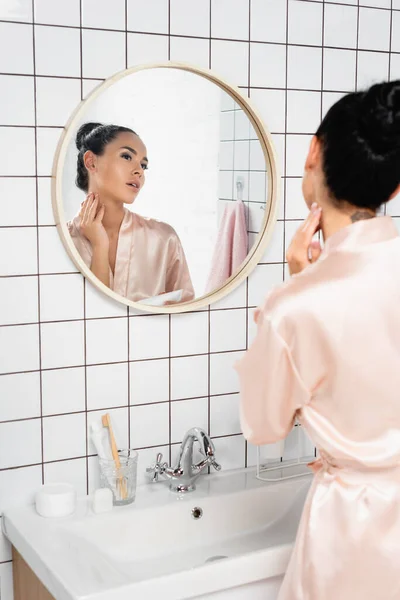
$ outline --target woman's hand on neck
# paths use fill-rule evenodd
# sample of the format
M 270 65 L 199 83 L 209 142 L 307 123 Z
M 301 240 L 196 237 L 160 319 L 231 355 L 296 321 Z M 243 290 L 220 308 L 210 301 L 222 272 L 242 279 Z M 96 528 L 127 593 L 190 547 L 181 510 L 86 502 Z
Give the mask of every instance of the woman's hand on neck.
M 338 205 L 331 200 L 330 198 L 325 196 L 326 197 L 321 197 L 317 203 L 322 209 L 321 228 L 324 240 L 326 240 L 335 233 L 341 229 L 362 220 L 368 220 L 376 217 L 376 211 L 368 209 L 357 207 L 346 202 L 343 202 Z
M 92 190 L 97 192 L 99 196 L 101 203 L 105 206 L 105 210 L 104 215 L 102 221 L 104 227 L 110 237 L 114 236 L 118 236 L 119 231 L 125 214 L 125 211 L 123 203 L 117 201 L 113 198 L 108 196 L 105 193 L 98 190 Z

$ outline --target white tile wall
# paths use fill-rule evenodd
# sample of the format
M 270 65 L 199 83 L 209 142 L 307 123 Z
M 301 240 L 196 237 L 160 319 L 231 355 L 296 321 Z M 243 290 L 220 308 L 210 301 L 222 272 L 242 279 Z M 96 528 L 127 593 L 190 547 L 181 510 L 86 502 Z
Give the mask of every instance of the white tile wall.
M 28 500 L 43 481 L 70 481 L 83 493 L 98 485 L 98 471 L 92 444 L 86 440 L 86 427 L 106 410 L 110 412 L 119 445 L 140 448 L 139 480 L 159 449 L 175 457 L 184 432 L 194 424 L 209 429 L 214 438 L 219 460 L 226 469 L 255 463 L 255 449 L 243 443 L 238 415 L 238 382 L 233 366 L 255 334 L 252 310 L 285 275 L 284 251 L 306 211 L 301 194 L 301 177 L 311 135 L 328 107 L 344 93 L 390 77 L 400 77 L 400 0 L 338 0 L 329 2 L 294 0 L 201 0 L 191 6 L 183 0 L 153 0 L 151 11 L 139 0 L 69 0 L 65 2 L 20 0 L 0 4 L 0 196 L 2 200 L 0 226 L 0 511 L 17 500 Z M 278 224 L 269 248 L 247 282 L 207 310 L 185 315 L 164 316 L 138 315 L 102 296 L 78 274 L 60 242 L 49 203 L 53 153 L 66 120 L 77 103 L 106 76 L 127 66 L 171 59 L 211 68 L 248 94 L 273 134 L 283 180 Z M 10 552 L 0 537 L 0 593 L 3 600 L 12 600 Z M 240 142 L 245 145 L 255 164 L 261 159 L 238 121 L 241 140 L 235 147 L 236 166 L 241 168 Z M 257 172 L 251 172 L 246 180 L 253 199 L 261 200 L 265 183 Z M 221 159 L 233 169 L 234 143 L 230 143 Z M 232 194 L 232 179 L 221 177 L 221 190 Z M 249 222 L 259 227 L 261 216 L 252 208 Z M 389 207 L 390 214 L 400 216 L 397 198 Z

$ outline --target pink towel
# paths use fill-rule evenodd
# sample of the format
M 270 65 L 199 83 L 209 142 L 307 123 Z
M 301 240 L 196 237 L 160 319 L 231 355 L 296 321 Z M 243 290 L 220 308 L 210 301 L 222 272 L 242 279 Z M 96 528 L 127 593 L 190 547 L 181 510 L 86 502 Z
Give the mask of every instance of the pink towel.
M 230 202 L 226 202 L 219 228 L 217 240 L 213 256 L 211 268 L 207 284 L 205 293 L 209 293 L 222 286 L 229 277 L 233 274 L 246 258 L 248 247 L 248 235 L 247 230 L 244 203 L 240 200 Z

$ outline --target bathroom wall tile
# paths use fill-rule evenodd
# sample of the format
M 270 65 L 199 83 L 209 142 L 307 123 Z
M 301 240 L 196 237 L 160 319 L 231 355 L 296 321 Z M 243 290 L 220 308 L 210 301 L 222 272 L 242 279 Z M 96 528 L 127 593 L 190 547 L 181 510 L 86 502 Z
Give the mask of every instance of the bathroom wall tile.
M 181 442 L 186 432 L 193 427 L 198 427 L 206 431 L 208 428 L 208 397 L 172 402 L 171 405 L 171 443 Z
M 80 77 L 80 34 L 79 29 L 77 29 L 43 26 L 35 26 L 35 48 L 36 70 L 36 75 L 48 75 L 70 77 Z M 62 48 L 63 52 L 56 52 L 55 48 Z
M 250 167 L 250 140 L 240 140 L 234 142 L 234 171 L 241 170 L 248 170 Z
M 87 483 L 86 462 L 86 458 L 77 458 L 79 459 L 65 460 L 61 462 L 48 463 L 44 465 L 44 484 L 55 483 L 68 483 L 74 486 L 79 496 L 87 495 Z
M 233 171 L 225 171 L 219 170 L 218 179 L 219 183 L 218 188 L 218 195 L 219 199 L 229 199 L 233 198 L 233 178 L 234 174 Z M 221 113 L 222 117 L 225 113 Z M 232 120 L 232 126 L 233 124 L 233 118 Z
M 247 466 L 249 467 L 257 465 L 258 461 L 262 465 L 270 463 L 274 463 L 279 460 L 283 456 L 284 450 L 284 442 L 280 441 L 273 444 L 269 444 L 260 446 L 255 446 L 250 443 L 247 444 Z M 259 459 L 258 456 L 258 450 L 259 452 Z
M 127 37 L 128 55 L 128 67 L 139 65 L 143 63 L 160 62 L 164 62 L 168 60 L 168 39 L 166 36 L 129 33 Z
M 391 9 L 391 0 L 361 0 L 359 5 L 374 7 Z M 394 0 L 394 5 L 396 1 L 397 0 Z M 392 7 L 395 8 L 395 6 Z
M 287 129 L 288 133 L 308 133 L 313 134 L 317 129 L 320 123 L 321 103 L 321 92 L 288 91 L 287 96 Z
M 386 214 L 391 216 L 400 217 L 400 194 L 399 192 L 386 206 Z
M 170 60 L 175 62 L 185 62 L 204 68 L 208 68 L 209 64 L 209 41 L 206 39 L 198 39 L 182 37 L 170 37 Z M 189 5 L 193 10 L 194 6 Z
M 221 113 L 220 118 L 220 137 L 221 141 L 231 141 L 235 139 L 235 111 L 227 111 Z
M 325 46 L 330 46 L 346 48 L 356 48 L 357 42 L 357 7 L 349 6 L 336 6 L 332 4 L 326 4 L 324 16 L 324 42 Z
M 211 0 L 211 36 L 215 38 L 226 38 L 238 40 L 247 40 L 249 37 L 249 0 Z
M 171 316 L 171 356 L 181 356 L 195 354 L 202 354 L 208 352 L 208 316 L 207 312 L 201 312 L 197 313 L 184 313 Z
M 107 0 L 82 0 L 82 26 L 85 27 L 124 30 L 125 28 L 125 0 L 115 0 L 111 3 Z
M 2 125 L 23 125 L 30 126 L 34 125 L 34 82 L 32 77 L 24 76 L 0 75 L 0 85 L 2 92 L 0 99 L 0 113 L 2 116 Z
M 234 110 L 235 134 L 235 140 L 243 140 L 254 139 L 252 134 L 253 130 L 250 127 L 250 122 L 249 118 L 246 113 L 242 110 Z M 257 137 L 255 134 L 254 138 L 257 139 Z
M 213 311 L 210 315 L 210 352 L 216 352 L 246 349 L 246 309 L 237 309 L 231 310 Z
M 0 373 L 18 373 L 26 371 L 33 371 L 39 369 L 39 329 L 38 325 L 22 325 L 20 326 L 0 327 Z
M 36 23 L 71 26 L 79 26 L 80 22 L 80 13 L 79 0 L 69 0 L 68 3 L 56 3 L 52 0 L 34 0 L 34 17 Z
M 209 2 L 205 2 L 189 3 L 184 0 L 170 0 L 170 31 L 171 35 L 182 35 L 189 36 L 208 37 L 210 33 L 210 11 Z
M 130 423 L 131 447 L 138 448 L 151 446 L 164 445 L 168 443 L 169 437 L 169 403 L 162 403 L 160 404 L 152 404 L 140 406 L 132 406 L 130 409 Z M 146 426 L 143 424 L 149 424 Z
M 37 277 L 10 277 L 10 278 L 0 278 L 0 325 L 6 325 L 28 323 L 32 323 L 38 321 L 38 282 Z M 29 302 L 26 301 L 29 297 Z
M 262 263 L 272 263 L 281 262 L 283 259 L 283 235 L 284 231 L 283 222 L 276 222 L 271 238 L 259 262 Z
M 69 274 L 67 275 L 42 275 L 40 278 L 40 308 L 42 321 L 50 321 L 80 319 L 84 318 L 83 301 L 83 279 L 80 274 Z
M 79 79 L 68 79 L 44 77 L 38 77 L 36 84 L 36 98 L 37 124 L 40 126 L 64 126 L 72 113 L 81 100 L 81 84 Z M 53 101 L 57 97 L 57 102 Z
M 302 176 L 304 171 L 304 166 L 312 136 L 310 135 L 287 135 L 287 176 Z
M 129 324 L 129 360 L 135 360 L 167 357 L 169 354 L 169 319 L 168 315 L 158 315 L 154 316 L 144 316 L 130 317 Z
M 341 90 L 350 92 L 355 90 L 356 58 L 356 51 L 337 49 L 333 49 L 325 48 L 323 58 L 324 62 L 323 81 L 323 89 L 328 90 Z
M 400 52 L 400 12 L 394 11 L 392 14 L 392 30 L 391 51 L 394 52 Z
M 391 54 L 390 57 L 390 80 L 399 79 L 400 79 L 400 54 Z
M 250 145 L 250 170 L 258 170 L 262 171 L 266 169 L 265 158 L 261 146 L 258 140 L 250 140 L 249 147 Z
M 169 397 L 169 359 L 157 359 L 159 360 L 142 361 L 134 362 L 129 364 L 130 374 L 130 405 L 145 404 L 168 401 Z
M 360 8 L 359 21 L 359 30 L 358 47 L 361 49 L 376 50 L 389 51 L 390 35 L 390 11 L 382 10 L 377 10 L 366 8 Z
M 37 131 L 37 172 L 39 176 L 52 176 L 53 164 L 55 152 L 63 130 L 55 128 L 39 128 Z
M 106 78 L 125 68 L 125 33 L 121 32 L 100 31 L 92 30 L 83 30 L 82 35 L 83 76 L 90 78 Z
M 284 45 L 250 43 L 250 85 L 253 87 L 271 87 L 285 88 L 286 58 L 286 49 Z
M 129 389 L 128 381 L 129 377 L 128 362 L 121 364 L 106 364 L 99 366 L 87 366 L 87 410 L 94 410 L 126 406 L 128 405 Z
M 236 435 L 238 436 L 224 437 L 214 439 L 215 453 L 217 462 L 221 465 L 224 470 L 237 469 L 245 467 L 245 441 L 242 435 Z
M 259 112 L 263 120 L 265 125 L 270 132 L 281 133 L 285 131 L 285 90 L 256 89 L 251 89 L 250 98 Z
M 251 40 L 269 42 L 276 42 L 285 43 L 286 39 L 286 21 L 287 23 L 286 6 L 287 3 L 280 0 L 270 0 L 266 3 L 265 0 L 251 0 Z
M 128 337 L 127 318 L 117 318 L 113 319 L 100 319 L 86 321 L 86 356 L 87 364 L 92 364 L 113 362 L 128 361 Z
M 42 469 L 41 465 L 37 465 L 2 471 L 0 479 L 0 512 L 17 505 L 25 505 L 33 502 L 35 493 L 42 483 Z M 28 458 L 28 464 L 33 463 Z
M 0 469 L 3 469 L 37 463 L 41 462 L 41 426 L 40 419 L 33 419 L 29 420 L 16 421 L 5 423 L 0 423 Z
M 220 396 L 212 396 L 210 399 L 210 422 L 211 426 L 210 433 L 212 437 L 241 433 L 241 429 L 239 413 L 239 394 L 227 394 Z
M 252 202 L 258 203 L 264 206 L 266 201 L 267 189 L 265 173 L 261 172 L 254 171 L 250 173 L 249 180 L 249 200 Z
M 305 219 L 308 213 L 307 207 L 302 192 L 302 177 L 296 178 L 288 178 L 286 181 L 286 219 Z
M 0 176 L 31 176 L 35 175 L 35 137 L 33 128 L 15 127 L 0 127 Z M 21 148 L 25 149 L 24 160 L 21 160 Z
M 26 74 L 33 74 L 33 57 L 32 53 L 33 37 L 33 28 L 31 25 L 8 23 L 0 22 L 0 73 Z
M 239 386 L 238 379 L 234 366 L 243 354 L 243 352 L 224 352 L 210 355 L 210 395 L 231 394 L 239 391 L 238 386 Z
M 13 226 L 36 225 L 36 183 L 34 178 L 24 177 L 9 177 L 5 178 L 0 178 L 0 197 L 3 198 L 7 208 L 0 215 L 0 226 Z
M 389 65 L 389 53 L 367 52 L 359 51 L 358 56 L 357 85 L 357 90 L 365 89 L 374 83 L 377 83 L 388 79 Z
M 263 265 L 258 265 L 249 277 L 248 302 L 250 306 L 257 306 L 264 300 L 266 295 L 277 285 L 282 284 L 282 266 L 278 264 L 267 264 Z
M 127 449 L 129 446 L 129 437 L 128 433 L 129 427 L 128 425 L 129 421 L 129 410 L 127 406 L 126 408 L 116 408 L 107 410 L 107 414 L 109 414 L 116 443 L 118 449 Z M 87 412 L 88 451 L 89 454 L 98 454 L 91 440 L 91 423 L 95 422 L 101 425 L 102 423 L 102 417 L 105 413 L 104 409 L 100 410 Z M 144 430 L 143 425 L 143 421 L 141 425 Z
M 42 371 L 42 411 L 44 416 L 57 415 L 65 413 L 73 413 L 85 410 L 85 371 L 83 367 L 71 368 L 54 369 L 46 371 Z
M 85 413 L 78 413 L 76 414 L 57 416 L 51 416 L 43 418 L 43 454 L 45 462 L 52 461 L 63 460 L 69 458 L 84 456 L 86 451 L 85 422 Z
M 62 243 L 58 233 L 55 227 L 39 227 L 39 268 L 41 274 L 64 273 L 78 272 L 76 268 L 69 257 Z
M 4 375 L 0 377 L 0 421 L 5 421 L 31 418 L 40 416 L 40 377 L 37 371 L 32 373 L 22 373 L 15 375 Z
M 5 21 L 12 21 L 31 22 L 33 17 L 32 16 L 32 0 L 20 0 L 17 2 L 3 2 L 0 6 L 0 20 Z
M 224 308 L 228 308 L 245 307 L 246 305 L 247 285 L 247 281 L 245 280 L 225 297 L 211 305 L 211 310 L 216 310 Z
M 38 196 L 38 225 L 55 225 L 55 220 L 52 208 L 51 193 L 51 187 L 52 179 L 49 177 L 42 177 L 37 180 L 38 190 L 37 194 Z M 36 198 L 36 189 L 33 197 L 32 195 L 32 204 L 33 202 L 33 198 Z
M 72 366 L 81 366 L 84 362 L 84 326 L 83 321 L 73 321 L 69 322 L 45 323 L 41 324 L 41 346 L 42 368 L 46 369 L 51 368 L 58 368 Z
M 127 315 L 127 307 L 121 303 L 117 302 L 98 290 L 92 283 L 86 280 L 85 291 L 85 302 L 86 318 L 90 319 L 108 317 L 121 317 Z
M 140 0 L 128 0 L 127 5 L 128 30 L 133 31 L 156 33 L 168 33 L 168 0 L 153 0 L 151 10 L 143 10 L 143 2 Z
M 103 80 L 91 80 L 83 79 L 83 90 L 82 99 L 86 99 L 93 90 L 100 86 L 103 82 Z
M 247 206 L 248 206 L 248 230 L 254 233 L 259 233 L 263 226 L 265 214 L 265 204 L 249 202 Z
M 248 58 L 249 44 L 244 42 L 236 42 L 221 40 L 211 40 L 211 67 L 216 74 L 224 78 L 234 85 L 240 86 L 244 86 L 248 85 Z
M 171 358 L 171 397 L 173 400 L 187 398 L 198 397 L 207 395 L 208 391 L 208 356 L 197 356 L 181 358 Z
M 298 44 L 315 45 L 320 46 L 322 43 L 322 22 L 323 8 L 322 3 L 313 3 L 295 0 L 289 0 L 288 29 L 288 40 L 289 44 Z
M 288 46 L 288 88 L 303 89 L 320 90 L 321 86 L 322 58 L 322 48 L 314 48 L 294 46 Z

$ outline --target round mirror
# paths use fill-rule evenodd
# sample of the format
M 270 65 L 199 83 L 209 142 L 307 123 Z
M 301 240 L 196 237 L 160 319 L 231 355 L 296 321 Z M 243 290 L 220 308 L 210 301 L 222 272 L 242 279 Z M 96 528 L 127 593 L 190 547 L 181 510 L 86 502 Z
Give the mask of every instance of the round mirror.
M 56 153 L 53 203 L 58 230 L 68 252 L 80 271 L 105 293 L 119 301 L 136 308 L 153 312 L 181 312 L 200 308 L 224 296 L 243 280 L 257 263 L 266 247 L 276 219 L 277 179 L 276 162 L 270 137 L 257 114 L 242 93 L 207 71 L 183 65 L 169 63 L 129 69 L 106 80 L 76 110 L 65 130 Z

